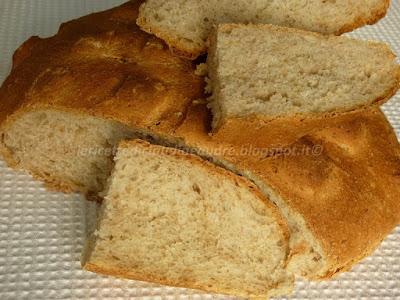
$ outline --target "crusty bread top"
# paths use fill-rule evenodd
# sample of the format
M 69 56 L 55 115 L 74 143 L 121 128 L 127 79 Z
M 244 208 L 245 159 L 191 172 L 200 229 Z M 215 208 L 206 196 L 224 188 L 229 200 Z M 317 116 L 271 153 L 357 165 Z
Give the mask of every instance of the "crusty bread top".
M 341 117 L 310 121 L 302 125 L 302 121 L 287 120 L 284 130 L 280 129 L 281 121 L 277 122 L 274 130 L 273 123 L 265 123 L 252 119 L 233 119 L 212 136 L 208 134 L 209 115 L 204 104 L 192 106 L 187 118 L 175 135 L 185 138 L 184 143 L 200 150 L 206 155 L 214 155 L 216 160 L 232 166 L 239 172 L 257 178 L 275 191 L 293 211 L 300 213 L 309 229 L 319 242 L 327 260 L 325 268 L 312 278 L 329 278 L 339 272 L 347 270 L 358 261 L 372 252 L 392 229 L 400 222 L 400 147 L 395 134 L 382 112 L 378 109 L 372 109 L 346 115 Z M 298 127 L 298 135 L 290 132 Z M 285 134 L 285 128 L 289 134 L 288 138 Z
M 272 24 L 303 29 L 328 34 L 334 34 L 338 35 L 368 24 L 373 24 L 385 16 L 391 0 L 344 0 L 328 1 L 314 0 L 302 1 L 296 0 L 282 1 L 260 0 L 241 0 L 231 1 L 211 0 L 207 1 L 195 0 L 190 1 L 182 0 L 147 0 L 140 9 L 138 23 L 141 28 L 164 39 L 177 54 L 191 58 L 195 58 L 206 51 L 206 40 L 212 27 L 217 24 L 228 23 L 237 23 Z
M 136 25 L 136 19 L 141 1 L 131 1 L 121 6 L 107 11 L 86 16 L 62 25 L 56 36 L 44 39 L 33 37 L 23 44 L 14 55 L 12 72 L 0 89 L 0 128 L 11 114 L 41 107 L 46 107 L 83 112 L 92 115 L 120 121 L 126 124 L 170 132 L 174 128 L 181 123 L 189 102 L 202 94 L 203 79 L 194 74 L 194 67 L 192 63 L 172 55 L 166 45 L 155 37 L 141 31 Z

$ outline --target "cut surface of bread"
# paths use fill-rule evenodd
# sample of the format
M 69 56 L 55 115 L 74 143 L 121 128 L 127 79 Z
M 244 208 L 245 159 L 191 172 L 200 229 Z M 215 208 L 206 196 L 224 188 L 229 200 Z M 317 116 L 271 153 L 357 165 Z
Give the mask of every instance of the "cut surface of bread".
M 162 38 L 179 54 L 194 58 L 206 51 L 206 41 L 213 26 L 224 23 L 239 23 L 272 24 L 303 29 L 326 34 L 340 34 L 368 24 L 373 24 L 385 15 L 390 3 L 390 0 L 369 0 L 365 1 L 355 0 L 340 0 L 332 1 L 310 0 L 306 1 L 302 0 L 239 0 L 235 1 L 221 0 L 148 0 L 141 6 L 138 23 L 141 28 Z
M 123 139 L 135 137 L 133 130 L 120 123 L 97 118 L 71 114 L 59 111 L 49 110 L 42 110 L 25 113 L 13 123 L 2 136 L 2 142 L 8 154 L 12 157 L 15 164 L 46 180 L 50 184 L 54 184 L 66 190 L 74 186 L 74 190 L 87 194 L 102 190 L 111 171 L 113 162 L 112 158 L 115 153 L 117 143 Z
M 384 102 L 396 92 L 400 84 L 400 68 L 395 60 L 395 56 L 388 46 L 382 43 L 356 40 L 345 37 L 327 36 L 300 30 L 268 25 L 242 25 L 226 24 L 219 26 L 212 35 L 208 67 L 212 95 L 210 104 L 214 115 L 213 127 L 217 128 L 229 118 L 242 117 L 254 114 L 267 119 L 278 117 L 289 117 L 297 115 L 312 115 L 345 112 Z
M 10 165 L 29 171 L 35 176 L 45 180 L 48 186 L 62 191 L 77 191 L 94 194 L 101 191 L 112 166 L 112 149 L 121 139 L 131 137 L 133 128 L 158 132 L 170 133 L 181 123 L 192 100 L 202 95 L 203 79 L 195 75 L 195 67 L 191 62 L 173 56 L 162 41 L 140 30 L 135 23 L 141 1 L 131 1 L 119 7 L 107 11 L 85 16 L 62 25 L 56 36 L 45 39 L 34 37 L 26 42 L 15 52 L 12 71 L 0 89 L 0 150 Z
M 116 163 L 101 210 L 96 231 L 91 238 L 86 253 L 83 257 L 83 265 L 85 269 L 130 278 L 247 297 L 265 297 L 290 293 L 292 286 L 293 276 L 286 272 L 285 268 L 288 251 L 288 231 L 285 223 L 274 205 L 264 198 L 254 185 L 249 181 L 190 154 L 174 149 L 151 145 L 142 141 L 122 142 L 115 159 Z

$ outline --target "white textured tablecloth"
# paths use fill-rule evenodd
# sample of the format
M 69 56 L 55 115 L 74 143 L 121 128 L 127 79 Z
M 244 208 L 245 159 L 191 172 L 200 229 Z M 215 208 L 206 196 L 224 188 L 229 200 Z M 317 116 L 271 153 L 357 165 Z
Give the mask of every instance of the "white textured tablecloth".
M 46 191 L 41 184 L 27 175 L 11 171 L 0 158 L 0 300 L 11 299 L 186 299 L 228 299 L 229 297 L 208 295 L 182 289 L 155 286 L 150 284 L 104 277 L 80 270 L 79 260 L 85 234 L 85 219 L 91 205 L 78 195 L 66 195 Z M 12 53 L 25 40 L 32 35 L 49 36 L 56 32 L 60 23 L 92 12 L 110 8 L 124 1 L 117 0 L 0 0 L 0 83 L 10 71 Z M 351 271 L 330 282 L 313 283 L 298 280 L 295 293 L 290 299 L 360 299 L 387 300 L 400 299 L 400 227 L 383 242 L 373 256 L 366 259 Z M 400 0 L 395 0 L 387 17 L 377 25 L 363 28 L 350 35 L 368 39 L 382 40 L 391 44 L 396 53 L 400 55 Z M 385 105 L 384 110 L 400 137 L 400 94 Z

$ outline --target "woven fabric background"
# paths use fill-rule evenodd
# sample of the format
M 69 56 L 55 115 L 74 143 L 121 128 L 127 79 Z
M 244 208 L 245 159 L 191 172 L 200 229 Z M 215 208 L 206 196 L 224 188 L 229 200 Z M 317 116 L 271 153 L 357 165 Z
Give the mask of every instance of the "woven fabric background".
M 0 299 L 120 299 L 229 299 L 229 297 L 208 295 L 189 290 L 155 286 L 150 284 L 104 277 L 80 270 L 79 260 L 85 234 L 85 220 L 93 211 L 92 204 L 88 203 L 79 195 L 67 195 L 46 191 L 41 184 L 25 174 L 10 170 L 0 158 Z M 32 35 L 49 36 L 56 32 L 60 23 L 92 12 L 106 9 L 122 3 L 122 0 L 0 0 L 0 83 L 10 71 L 12 53 L 25 40 Z M 312 283 L 298 280 L 295 293 L 290 299 L 298 300 L 313 299 L 358 299 L 387 300 L 400 299 L 400 226 L 383 243 L 373 256 L 366 259 L 351 271 L 330 282 Z M 382 40 L 390 43 L 395 52 L 400 56 L 400 0 L 394 0 L 388 16 L 378 24 L 358 30 L 350 35 L 360 38 Z M 400 94 L 385 105 L 384 110 L 400 138 Z

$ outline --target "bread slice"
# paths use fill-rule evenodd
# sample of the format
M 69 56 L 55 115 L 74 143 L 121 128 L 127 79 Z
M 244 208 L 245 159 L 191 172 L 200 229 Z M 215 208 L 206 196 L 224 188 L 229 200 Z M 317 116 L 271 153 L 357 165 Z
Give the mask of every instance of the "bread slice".
M 149 144 L 139 140 L 121 143 L 115 159 L 116 163 L 101 210 L 96 231 L 89 240 L 87 252 L 83 257 L 83 267 L 88 270 L 129 278 L 246 297 L 266 297 L 291 293 L 293 276 L 285 270 L 288 253 L 288 229 L 276 207 L 260 194 L 255 185 L 244 179 L 197 157 L 178 150 Z
M 356 40 L 345 37 L 326 36 L 300 30 L 268 25 L 242 25 L 226 24 L 218 26 L 211 38 L 211 46 L 208 65 L 212 95 L 210 104 L 214 116 L 213 127 L 218 128 L 229 118 L 238 118 L 254 114 L 266 119 L 272 119 L 278 117 L 292 117 L 297 115 L 310 116 L 345 112 L 384 102 L 396 93 L 400 85 L 400 67 L 395 60 L 395 56 L 388 46 L 382 43 Z
M 140 131 L 143 135 L 147 131 L 170 133 L 181 123 L 192 100 L 202 96 L 203 79 L 195 74 L 195 67 L 191 62 L 173 56 L 162 41 L 140 30 L 135 23 L 141 1 L 131 1 L 119 7 L 107 11 L 86 16 L 62 25 L 56 36 L 47 39 L 31 38 L 15 52 L 12 72 L 0 89 L 0 150 L 12 166 L 30 171 L 35 176 L 46 181 L 49 187 L 65 191 L 77 191 L 89 194 L 95 194 L 104 189 L 105 182 L 111 171 L 114 149 L 121 139 L 133 137 Z
M 294 0 L 283 1 L 263 0 L 240 0 L 235 2 L 223 0 L 148 0 L 141 6 L 138 21 L 139 26 L 146 31 L 152 33 L 165 40 L 176 53 L 192 58 L 195 58 L 206 51 L 206 41 L 213 26 L 223 23 L 239 23 L 272 24 L 298 28 L 326 34 L 340 34 L 368 24 L 373 24 L 385 15 L 391 0 L 369 0 L 365 1 L 355 0 L 340 0 L 332 1 L 310 0 L 306 1 Z

